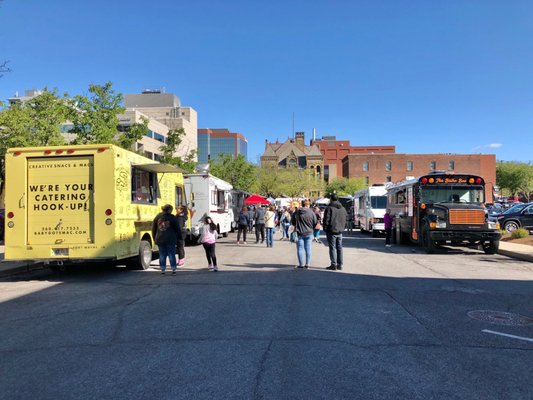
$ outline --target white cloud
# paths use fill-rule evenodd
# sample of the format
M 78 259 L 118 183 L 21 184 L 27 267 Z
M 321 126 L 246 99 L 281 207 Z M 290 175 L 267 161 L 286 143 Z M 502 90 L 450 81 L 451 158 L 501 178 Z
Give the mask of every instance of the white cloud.
M 474 151 L 480 151 L 484 149 L 497 149 L 503 147 L 503 144 L 499 143 L 491 143 L 489 144 L 481 145 L 477 146 L 472 149 Z

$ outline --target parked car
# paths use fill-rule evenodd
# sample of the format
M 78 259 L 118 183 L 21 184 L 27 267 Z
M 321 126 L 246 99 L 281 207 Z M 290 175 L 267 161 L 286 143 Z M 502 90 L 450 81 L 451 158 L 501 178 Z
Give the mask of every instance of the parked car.
M 501 228 L 509 232 L 511 232 L 519 228 L 524 228 L 529 230 L 533 230 L 533 203 L 527 203 L 523 204 L 518 204 L 510 208 L 501 214 L 496 217 L 499 223 Z

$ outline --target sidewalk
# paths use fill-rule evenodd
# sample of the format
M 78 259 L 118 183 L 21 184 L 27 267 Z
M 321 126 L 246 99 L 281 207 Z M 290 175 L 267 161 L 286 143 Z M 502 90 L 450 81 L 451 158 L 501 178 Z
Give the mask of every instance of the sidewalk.
M 31 261 L 4 261 L 4 245 L 0 245 L 0 277 L 30 272 L 34 270 L 41 270 L 45 268 L 42 264 Z M 533 262 L 533 246 L 509 243 L 501 241 L 498 253 L 499 254 L 518 259 L 526 261 Z
M 506 255 L 506 256 L 531 262 L 533 262 L 533 246 L 520 244 L 515 244 L 507 242 L 501 241 L 500 240 L 500 244 L 498 254 Z

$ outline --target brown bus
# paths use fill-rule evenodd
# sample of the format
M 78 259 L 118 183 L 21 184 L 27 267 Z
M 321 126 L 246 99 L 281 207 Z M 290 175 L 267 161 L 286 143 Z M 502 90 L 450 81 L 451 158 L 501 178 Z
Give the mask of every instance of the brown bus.
M 481 246 L 485 253 L 492 254 L 497 252 L 501 235 L 498 222 L 489 221 L 484 207 L 485 199 L 485 183 L 483 178 L 475 175 L 467 174 L 454 174 L 439 172 L 435 172 L 416 178 L 400 182 L 389 186 L 387 192 L 388 207 L 393 217 L 393 238 L 398 244 L 410 242 L 417 243 L 423 246 L 427 253 L 433 253 L 438 245 L 452 245 Z

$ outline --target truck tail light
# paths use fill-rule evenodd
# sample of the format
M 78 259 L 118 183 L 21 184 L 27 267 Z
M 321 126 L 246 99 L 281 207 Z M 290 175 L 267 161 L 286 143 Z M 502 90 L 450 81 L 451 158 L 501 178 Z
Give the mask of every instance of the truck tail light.
M 14 217 L 14 213 L 10 211 L 10 212 L 7 213 L 7 218 L 8 218 L 10 219 Z
M 113 213 L 111 209 L 107 209 L 106 208 L 105 215 L 109 216 L 113 214 L 111 213 Z

